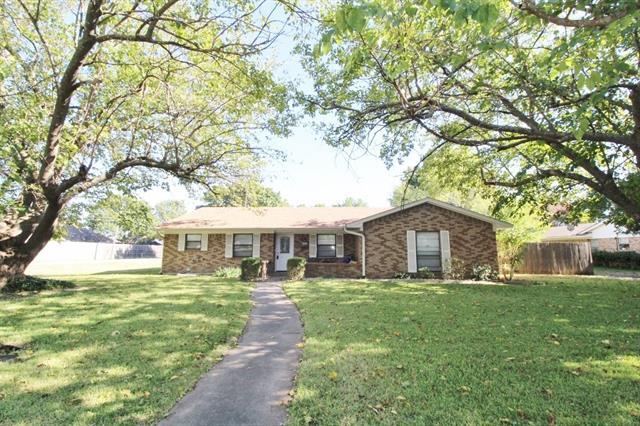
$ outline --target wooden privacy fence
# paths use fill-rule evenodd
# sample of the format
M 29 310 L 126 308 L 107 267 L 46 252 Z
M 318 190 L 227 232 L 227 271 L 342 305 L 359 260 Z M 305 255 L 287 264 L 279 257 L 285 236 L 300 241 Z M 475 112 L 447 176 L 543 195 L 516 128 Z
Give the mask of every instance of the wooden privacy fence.
M 542 274 L 593 275 L 593 263 L 591 250 L 591 246 L 589 242 L 580 242 L 578 243 L 530 243 L 525 246 L 523 260 L 518 268 L 518 272 L 532 274 Z

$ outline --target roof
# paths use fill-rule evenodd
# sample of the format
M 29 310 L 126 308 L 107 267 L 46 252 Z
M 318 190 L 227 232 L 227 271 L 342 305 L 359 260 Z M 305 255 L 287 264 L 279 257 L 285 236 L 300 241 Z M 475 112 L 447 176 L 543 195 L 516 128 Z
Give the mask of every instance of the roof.
M 448 203 L 430 198 L 426 198 L 397 208 L 343 207 L 263 207 L 257 208 L 235 207 L 202 207 L 159 226 L 160 231 L 175 230 L 219 229 L 224 230 L 252 230 L 265 229 L 274 230 L 317 229 L 340 229 L 344 227 L 361 228 L 363 223 L 423 204 L 430 204 L 493 224 L 494 229 L 503 229 L 513 227 L 509 223 Z
M 570 225 L 565 225 L 553 227 L 549 229 L 542 239 L 543 241 L 566 240 L 582 240 L 607 238 L 634 237 L 640 235 L 627 232 L 623 229 L 619 228 L 612 224 L 607 224 L 603 222 L 589 223 L 579 224 L 574 226 Z
M 493 218 L 453 204 L 427 197 L 420 200 L 397 207 L 381 211 L 365 217 L 353 222 L 348 225 L 350 227 L 362 227 L 363 224 L 372 220 L 425 204 L 429 204 L 448 210 L 492 224 L 494 229 L 505 229 L 513 227 L 510 223 Z
M 355 220 L 381 212 L 389 208 L 349 207 L 266 207 L 256 208 L 234 207 L 203 207 L 160 225 L 160 230 L 210 229 L 314 229 L 338 229 Z
M 568 239 L 586 239 L 591 238 L 591 232 L 596 228 L 603 224 L 599 223 L 583 223 L 585 224 L 555 226 L 548 230 L 542 239 L 545 240 Z

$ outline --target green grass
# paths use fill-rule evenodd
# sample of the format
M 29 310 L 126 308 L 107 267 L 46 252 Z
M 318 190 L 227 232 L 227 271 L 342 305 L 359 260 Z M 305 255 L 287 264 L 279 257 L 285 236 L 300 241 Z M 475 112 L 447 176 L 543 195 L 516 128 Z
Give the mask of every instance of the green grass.
M 305 344 L 289 419 L 290 424 L 557 424 L 640 424 L 640 281 L 607 280 L 588 278 L 543 278 L 530 278 L 545 285 L 443 285 L 414 282 L 391 282 L 324 280 L 288 283 L 285 288 L 301 311 L 305 329 Z
M 75 289 L 43 292 L 37 295 L 0 296 L 0 343 L 24 346 L 18 362 L 0 364 L 0 424 L 150 424 L 163 417 L 178 399 L 192 387 L 200 376 L 218 360 L 225 349 L 234 343 L 244 327 L 250 309 L 249 286 L 238 281 L 203 277 L 116 274 L 106 275 L 64 277 L 77 285 Z

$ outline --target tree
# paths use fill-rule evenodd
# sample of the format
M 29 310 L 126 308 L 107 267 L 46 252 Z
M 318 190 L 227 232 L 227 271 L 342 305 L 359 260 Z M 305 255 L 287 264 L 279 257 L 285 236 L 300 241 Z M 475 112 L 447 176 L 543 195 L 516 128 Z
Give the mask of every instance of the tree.
M 154 238 L 157 233 L 155 229 L 157 222 L 148 203 L 134 196 L 115 194 L 111 193 L 91 205 L 86 211 L 83 225 L 97 232 L 108 236 L 119 242 L 128 243 L 135 243 L 141 240 Z
M 332 118 L 324 121 L 326 141 L 335 146 L 381 144 L 381 154 L 388 163 L 424 145 L 424 159 L 448 144 L 469 147 L 481 164 L 476 172 L 484 184 L 502 188 L 494 194 L 497 208 L 535 203 L 542 214 L 550 202 L 563 202 L 578 216 L 587 210 L 631 230 L 640 230 L 640 81 L 638 77 L 638 58 L 640 54 L 640 4 L 636 1 L 571 0 L 554 2 L 475 0 L 424 2 L 374 0 L 364 3 L 342 2 L 326 10 L 322 18 L 321 39 L 314 45 L 305 45 L 306 67 L 314 76 L 317 94 L 303 95 L 310 112 L 330 114 Z
M 154 207 L 153 212 L 155 217 L 158 224 L 161 224 L 180 216 L 187 212 L 184 202 L 181 200 L 168 200 L 157 203 Z
M 362 199 L 360 198 L 356 198 L 348 196 L 349 197 L 346 197 L 344 201 L 340 203 L 334 205 L 334 207 L 367 207 L 367 203 Z
M 277 192 L 270 188 L 265 186 L 258 180 L 253 177 L 243 181 L 239 181 L 229 185 L 216 188 L 211 192 L 206 194 L 204 198 L 205 202 L 210 206 L 221 207 L 277 207 L 288 206 L 287 201 Z
M 443 147 L 417 166 L 406 171 L 401 183 L 394 191 L 390 201 L 393 206 L 398 206 L 427 197 L 434 198 L 485 214 L 489 212 L 491 205 L 490 199 L 493 194 L 492 188 L 483 188 L 476 170 L 481 166 L 479 160 L 469 148 L 452 145 Z
M 515 270 L 522 260 L 526 244 L 540 239 L 544 232 L 545 228 L 544 224 L 535 215 L 519 214 L 512 214 L 510 219 L 514 225 L 513 228 L 499 231 L 496 236 L 498 248 L 498 260 L 501 272 L 505 280 L 511 281 Z
M 107 186 L 129 191 L 164 183 L 164 173 L 209 187 L 237 178 L 235 164 L 250 161 L 265 151 L 256 145 L 254 135 L 266 132 L 284 134 L 288 123 L 286 88 L 274 81 L 268 69 L 259 67 L 256 60 L 282 30 L 284 15 L 264 5 L 238 0 L 207 2 L 192 0 L 129 1 L 125 0 L 1 0 L 0 38 L 3 60 L 0 69 L 0 287 L 10 277 L 21 274 L 51 237 L 62 209 L 78 195 Z M 291 7 L 274 1 L 271 8 Z

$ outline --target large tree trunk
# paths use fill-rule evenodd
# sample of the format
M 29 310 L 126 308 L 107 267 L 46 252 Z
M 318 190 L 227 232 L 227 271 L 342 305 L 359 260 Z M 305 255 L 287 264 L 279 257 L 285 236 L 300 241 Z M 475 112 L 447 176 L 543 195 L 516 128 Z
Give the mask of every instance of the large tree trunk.
M 49 203 L 44 211 L 35 227 L 24 231 L 30 234 L 27 239 L 23 236 L 19 236 L 4 243 L 0 248 L 0 290 L 13 278 L 23 276 L 27 267 L 50 240 L 52 238 L 59 214 L 62 206 L 56 203 Z

